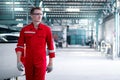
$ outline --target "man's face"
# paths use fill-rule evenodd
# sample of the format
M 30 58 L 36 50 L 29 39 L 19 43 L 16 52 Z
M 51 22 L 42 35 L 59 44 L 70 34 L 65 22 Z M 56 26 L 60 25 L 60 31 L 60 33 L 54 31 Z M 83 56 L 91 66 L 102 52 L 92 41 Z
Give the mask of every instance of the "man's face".
M 41 12 L 43 11 L 37 9 L 35 10 L 34 10 L 33 14 L 31 14 L 32 21 L 35 22 L 41 22 L 43 13 Z

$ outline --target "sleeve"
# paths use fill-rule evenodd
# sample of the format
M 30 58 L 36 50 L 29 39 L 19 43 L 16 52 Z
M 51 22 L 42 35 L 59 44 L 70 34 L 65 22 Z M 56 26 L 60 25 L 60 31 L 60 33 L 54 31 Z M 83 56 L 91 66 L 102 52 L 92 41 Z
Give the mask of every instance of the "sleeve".
M 52 36 L 52 32 L 50 28 L 49 28 L 47 32 L 47 41 L 46 39 L 47 43 L 48 51 L 49 53 L 48 54 L 50 58 L 54 58 L 55 56 L 55 50 L 54 41 Z
M 20 32 L 20 34 L 17 45 L 15 49 L 16 52 L 21 51 L 23 54 L 24 52 L 24 41 L 25 43 L 24 36 L 24 31 L 23 28 Z

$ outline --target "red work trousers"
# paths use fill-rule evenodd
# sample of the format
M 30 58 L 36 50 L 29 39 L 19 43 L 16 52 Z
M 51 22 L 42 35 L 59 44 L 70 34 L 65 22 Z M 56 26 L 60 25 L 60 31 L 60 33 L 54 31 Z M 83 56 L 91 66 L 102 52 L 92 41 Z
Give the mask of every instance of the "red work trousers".
M 46 56 L 42 56 L 42 57 L 34 55 L 33 54 L 35 53 L 30 54 L 32 53 L 28 53 L 28 54 L 25 59 L 25 70 L 26 80 L 45 80 L 46 68 Z M 28 55 L 29 55 L 29 56 L 28 57 Z
M 35 65 L 32 63 L 25 63 L 25 70 L 26 80 L 45 80 L 46 68 L 44 65 L 39 64 L 35 64 Z

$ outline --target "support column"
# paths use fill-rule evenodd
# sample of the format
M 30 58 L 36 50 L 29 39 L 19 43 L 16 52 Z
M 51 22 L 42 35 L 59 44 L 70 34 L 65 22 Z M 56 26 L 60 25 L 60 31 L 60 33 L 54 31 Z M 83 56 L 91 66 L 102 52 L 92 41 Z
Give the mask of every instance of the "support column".
M 98 31 L 99 25 L 99 21 L 97 19 L 96 24 L 96 48 L 98 48 Z
M 113 54 L 112 58 L 114 59 L 118 58 L 119 52 L 120 51 L 119 48 L 119 44 L 120 46 L 119 41 L 120 41 L 119 36 L 119 30 L 120 32 L 119 27 L 119 13 L 117 7 L 117 2 L 119 1 L 116 0 L 116 1 L 115 5 L 116 3 L 115 10 L 115 26 L 114 33 L 115 31 L 114 36 L 113 49 Z
M 15 0 L 13 0 L 13 6 L 12 4 L 13 9 L 12 14 L 12 19 L 15 19 L 15 8 L 14 10 L 15 6 Z
M 29 8 L 29 3 L 28 5 L 29 1 L 30 0 L 28 0 L 26 6 L 27 4 L 26 16 L 26 24 L 30 23 L 29 22 L 29 10 L 28 12 Z

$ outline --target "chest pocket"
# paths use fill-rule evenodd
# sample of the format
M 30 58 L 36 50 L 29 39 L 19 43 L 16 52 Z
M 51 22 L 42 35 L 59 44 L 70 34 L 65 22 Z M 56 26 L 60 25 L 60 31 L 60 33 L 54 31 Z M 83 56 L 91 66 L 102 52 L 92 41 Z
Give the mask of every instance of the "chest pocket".
M 46 37 L 44 31 L 40 31 L 42 32 L 38 32 L 37 36 L 39 41 L 41 42 L 39 43 L 44 43 L 46 39 Z
M 24 32 L 26 40 L 28 40 L 32 38 L 34 36 L 35 32 L 31 31 L 26 31 Z
M 39 33 L 38 36 L 38 38 L 45 39 L 45 34 L 43 33 Z

